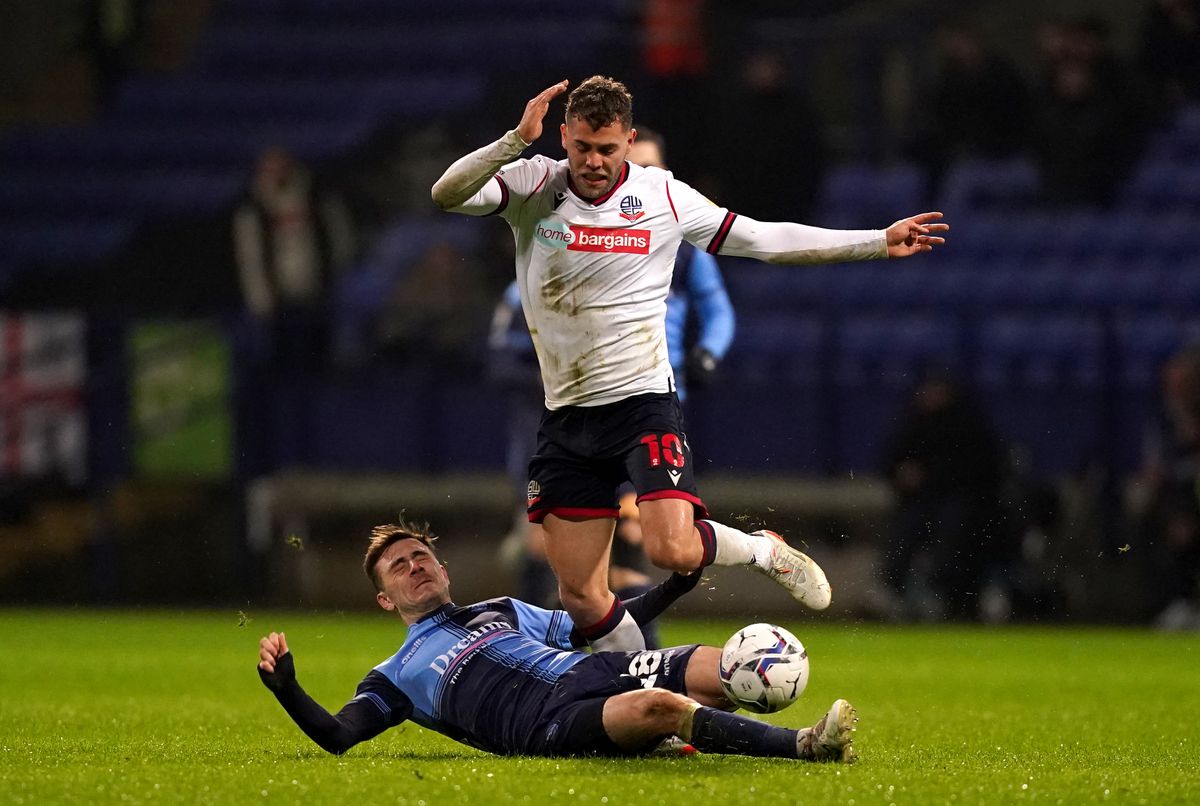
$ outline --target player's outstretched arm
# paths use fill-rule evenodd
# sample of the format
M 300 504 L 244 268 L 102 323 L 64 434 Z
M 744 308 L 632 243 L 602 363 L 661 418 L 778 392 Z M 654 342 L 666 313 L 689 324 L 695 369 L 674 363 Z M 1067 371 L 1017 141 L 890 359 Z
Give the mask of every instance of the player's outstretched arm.
M 272 632 L 260 640 L 258 671 L 261 680 L 305 734 L 323 749 L 334 754 L 341 754 L 360 742 L 373 737 L 389 726 L 376 706 L 353 699 L 336 715 L 332 715 L 305 692 L 296 679 L 294 660 L 283 633 Z
M 949 230 L 949 224 L 937 221 L 944 216 L 941 212 L 927 212 L 897 221 L 885 230 L 888 258 L 905 257 L 922 252 L 931 251 L 935 245 L 945 244 L 945 239 L 935 233 L 943 233 Z
M 552 100 L 566 91 L 569 82 L 564 80 L 549 87 L 528 101 L 518 126 L 496 141 L 461 158 L 451 165 L 432 187 L 431 196 L 435 204 L 442 210 L 450 210 L 458 207 L 471 198 L 506 164 L 512 161 L 528 146 L 542 135 L 543 122 Z

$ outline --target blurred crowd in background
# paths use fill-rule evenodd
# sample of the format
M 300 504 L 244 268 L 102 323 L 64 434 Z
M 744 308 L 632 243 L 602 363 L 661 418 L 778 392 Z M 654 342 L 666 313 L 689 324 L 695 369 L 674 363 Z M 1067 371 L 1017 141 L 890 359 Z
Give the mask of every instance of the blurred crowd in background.
M 17 580 L 69 552 L 86 554 L 88 596 L 117 599 L 120 523 L 161 523 L 146 512 L 226 503 L 236 514 L 203 545 L 233 567 L 244 549 L 240 495 L 249 483 L 289 469 L 426 474 L 508 470 L 517 504 L 524 488 L 519 455 L 535 427 L 539 380 L 528 344 L 508 332 L 521 316 L 504 293 L 513 276 L 511 234 L 499 219 L 464 221 L 436 214 L 428 189 L 451 161 L 514 127 L 527 98 L 555 80 L 605 73 L 625 81 L 635 96 L 635 123 L 661 132 L 669 168 L 721 205 L 754 218 L 853 228 L 882 227 L 917 209 L 942 209 L 954 228 L 946 253 L 919 267 L 769 267 L 729 258 L 719 262 L 738 320 L 730 352 L 690 365 L 689 425 L 703 434 L 707 474 L 876 479 L 890 490 L 887 522 L 874 538 L 876 579 L 863 614 L 905 620 L 1049 618 L 1071 610 L 1069 540 L 1128 563 L 1141 590 L 1129 610 L 1102 616 L 1200 630 L 1200 262 L 1192 245 L 1200 220 L 1200 0 L 1112 0 L 1100 3 L 983 2 L 949 16 L 933 2 L 611 1 L 589 4 L 455 0 L 427 10 L 396 2 L 65 0 L 9 3 L 0 10 L 0 333 L 0 579 Z M 193 481 L 200 489 L 151 500 L 123 491 L 128 480 Z M 772 423 L 773 443 L 746 445 L 737 425 L 747 420 Z M 551 127 L 529 153 L 562 154 Z M 694 313 L 684 324 L 688 351 L 700 326 Z

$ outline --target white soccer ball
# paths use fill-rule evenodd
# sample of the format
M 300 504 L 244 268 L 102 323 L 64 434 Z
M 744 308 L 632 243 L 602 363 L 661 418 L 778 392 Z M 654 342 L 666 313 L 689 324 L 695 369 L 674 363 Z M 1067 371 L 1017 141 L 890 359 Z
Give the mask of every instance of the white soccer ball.
M 719 676 L 725 693 L 733 703 L 749 711 L 760 713 L 776 712 L 790 706 L 803 692 L 809 679 L 809 663 L 806 650 L 798 639 L 789 631 L 779 626 L 765 623 L 756 623 L 739 630 L 724 645 L 720 659 Z

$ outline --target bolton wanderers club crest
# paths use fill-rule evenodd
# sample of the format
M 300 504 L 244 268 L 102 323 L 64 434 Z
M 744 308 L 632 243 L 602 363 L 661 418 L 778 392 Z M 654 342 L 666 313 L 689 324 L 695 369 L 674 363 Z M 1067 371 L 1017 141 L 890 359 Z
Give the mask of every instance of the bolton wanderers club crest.
M 641 218 L 645 213 L 642 209 L 643 205 L 641 200 L 637 196 L 627 195 L 620 200 L 620 216 L 628 221 L 633 222 Z

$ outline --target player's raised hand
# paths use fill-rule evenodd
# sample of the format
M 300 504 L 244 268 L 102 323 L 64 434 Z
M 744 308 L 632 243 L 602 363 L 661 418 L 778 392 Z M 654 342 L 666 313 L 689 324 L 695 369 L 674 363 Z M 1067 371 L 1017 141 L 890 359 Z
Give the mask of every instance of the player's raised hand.
M 564 80 L 546 89 L 527 102 L 524 113 L 517 127 L 518 135 L 527 143 L 533 143 L 540 137 L 543 131 L 543 121 L 547 113 L 552 100 L 566 91 L 569 81 Z
M 258 665 L 259 669 L 268 673 L 273 673 L 280 657 L 289 652 L 286 641 L 286 637 L 284 633 L 271 632 L 268 636 L 263 637 L 260 641 L 260 661 Z
M 922 252 L 931 251 L 935 245 L 945 244 L 945 239 L 933 233 L 943 233 L 949 230 L 949 224 L 937 222 L 944 215 L 940 212 L 926 212 L 896 222 L 886 229 L 887 253 L 889 258 L 906 257 Z
M 294 658 L 288 649 L 285 634 L 273 632 L 260 640 L 260 660 L 257 667 L 260 678 L 266 687 L 275 692 L 283 691 L 296 680 Z

